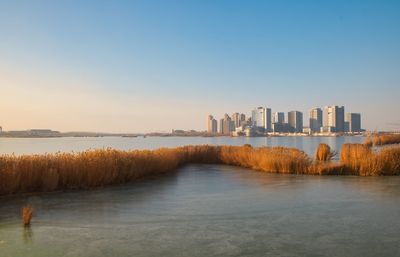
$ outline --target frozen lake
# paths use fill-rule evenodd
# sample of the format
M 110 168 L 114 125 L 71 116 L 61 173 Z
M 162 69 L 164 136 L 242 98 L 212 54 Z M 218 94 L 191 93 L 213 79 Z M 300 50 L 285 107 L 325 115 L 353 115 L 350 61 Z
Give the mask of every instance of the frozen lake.
M 400 177 L 363 177 L 305 176 L 262 173 L 234 167 L 209 165 L 192 165 L 180 169 L 177 173 L 128 185 L 110 187 L 88 191 L 56 193 L 0 199 L 0 256 L 11 256 L 190 256 L 352 256 L 400 256 Z M 21 225 L 19 213 L 21 206 L 30 202 L 37 210 L 30 229 L 26 229 Z

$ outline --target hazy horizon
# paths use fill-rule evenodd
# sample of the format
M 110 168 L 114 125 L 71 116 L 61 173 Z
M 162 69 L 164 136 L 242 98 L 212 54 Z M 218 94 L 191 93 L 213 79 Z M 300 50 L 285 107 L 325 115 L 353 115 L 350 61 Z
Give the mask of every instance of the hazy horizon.
M 262 106 L 272 108 L 272 112 L 298 110 L 304 112 L 304 125 L 308 124 L 308 111 L 313 107 L 323 107 L 327 105 L 344 105 L 346 112 L 362 113 L 362 127 L 368 130 L 400 130 L 399 104 L 400 86 L 400 1 L 264 1 L 95 1 L 20 1 L 2 0 L 0 4 L 0 125 L 5 130 L 20 130 L 34 128 L 47 128 L 62 131 L 133 132 L 170 131 L 174 129 L 205 130 L 206 116 L 211 114 L 220 119 L 225 113 L 241 112 L 249 115 L 253 107 Z

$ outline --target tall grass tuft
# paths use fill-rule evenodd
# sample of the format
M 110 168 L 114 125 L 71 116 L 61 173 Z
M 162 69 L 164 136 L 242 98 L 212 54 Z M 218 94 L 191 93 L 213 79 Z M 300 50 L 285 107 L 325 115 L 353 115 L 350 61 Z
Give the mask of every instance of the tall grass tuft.
M 347 170 L 349 170 L 351 174 L 356 175 L 366 176 L 387 175 L 400 175 L 400 147 L 395 147 L 382 149 L 381 151 L 375 152 L 372 151 L 371 148 L 366 145 L 362 144 L 343 144 L 341 152 L 341 163 L 345 165 Z
M 33 215 L 34 209 L 31 205 L 26 205 L 28 206 L 23 207 L 21 211 L 22 221 L 22 222 L 24 226 L 30 226 L 31 220 Z
M 346 143 L 348 144 L 343 144 L 342 147 L 340 157 L 341 162 L 346 164 L 357 161 L 361 158 L 370 157 L 372 154 L 371 148 L 368 146 L 364 144 L 352 144 Z
M 330 146 L 326 144 L 320 143 L 322 144 L 319 144 L 316 151 L 315 158 L 318 161 L 330 161 L 336 154 L 336 152 L 332 151 L 331 150 Z

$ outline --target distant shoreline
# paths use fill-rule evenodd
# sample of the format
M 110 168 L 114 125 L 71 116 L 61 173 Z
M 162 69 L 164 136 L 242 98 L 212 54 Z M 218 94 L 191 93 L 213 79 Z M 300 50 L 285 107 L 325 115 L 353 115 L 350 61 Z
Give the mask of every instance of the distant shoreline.
M 128 138 L 143 137 L 330 137 L 353 136 L 367 136 L 371 134 L 371 132 L 364 131 L 358 132 L 343 132 L 337 133 L 333 132 L 319 133 L 297 133 L 269 132 L 248 134 L 240 133 L 242 134 L 234 133 L 229 134 L 217 133 L 211 133 L 206 131 L 186 130 L 173 130 L 170 132 L 158 132 L 136 133 L 121 133 L 99 132 L 75 131 L 63 132 L 50 129 L 39 129 L 17 130 L 2 131 L 0 127 L 0 138 L 51 138 L 74 137 L 124 137 Z
M 0 138 L 69 138 L 73 137 L 86 138 L 109 137 L 135 138 L 140 137 L 201 137 L 233 137 L 231 138 L 242 137 L 254 138 L 265 137 L 337 137 L 360 136 L 368 136 L 365 134 L 311 134 L 313 135 L 305 134 L 275 134 L 269 135 L 247 136 L 242 136 L 220 135 L 195 135 L 175 134 L 159 133 L 153 134 L 155 133 L 143 134 L 73 134 L 65 133 L 67 134 L 62 133 L 55 135 L 23 135 L 3 133 L 0 134 Z

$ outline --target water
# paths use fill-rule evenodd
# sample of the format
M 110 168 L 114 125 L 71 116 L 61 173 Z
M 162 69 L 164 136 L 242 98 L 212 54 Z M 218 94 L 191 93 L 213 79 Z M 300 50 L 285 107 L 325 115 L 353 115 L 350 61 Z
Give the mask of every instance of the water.
M 237 145 L 250 144 L 254 146 L 281 146 L 294 147 L 303 150 L 308 154 L 313 155 L 318 144 L 321 143 L 327 143 L 334 150 L 339 151 L 343 143 L 362 143 L 365 137 L 355 136 L 349 136 L 347 137 L 149 137 L 145 138 L 141 137 L 134 138 L 112 137 L 93 137 L 89 138 L 81 137 L 49 138 L 0 138 L 0 154 L 32 154 L 62 152 L 81 151 L 91 149 L 105 148 L 110 147 L 123 150 L 138 149 L 153 149 L 163 147 L 173 147 L 187 145 L 209 144 L 230 145 Z
M 286 175 L 262 173 L 234 167 L 209 165 L 191 165 L 183 168 L 176 173 L 154 179 L 149 179 L 129 185 L 111 187 L 89 191 L 56 193 L 0 199 L 0 256 L 147 256 L 275 256 L 340 256 L 345 257 L 400 256 L 400 177 L 351 177 Z M 24 229 L 20 223 L 19 208 L 27 203 L 32 203 L 37 210 L 30 229 Z

